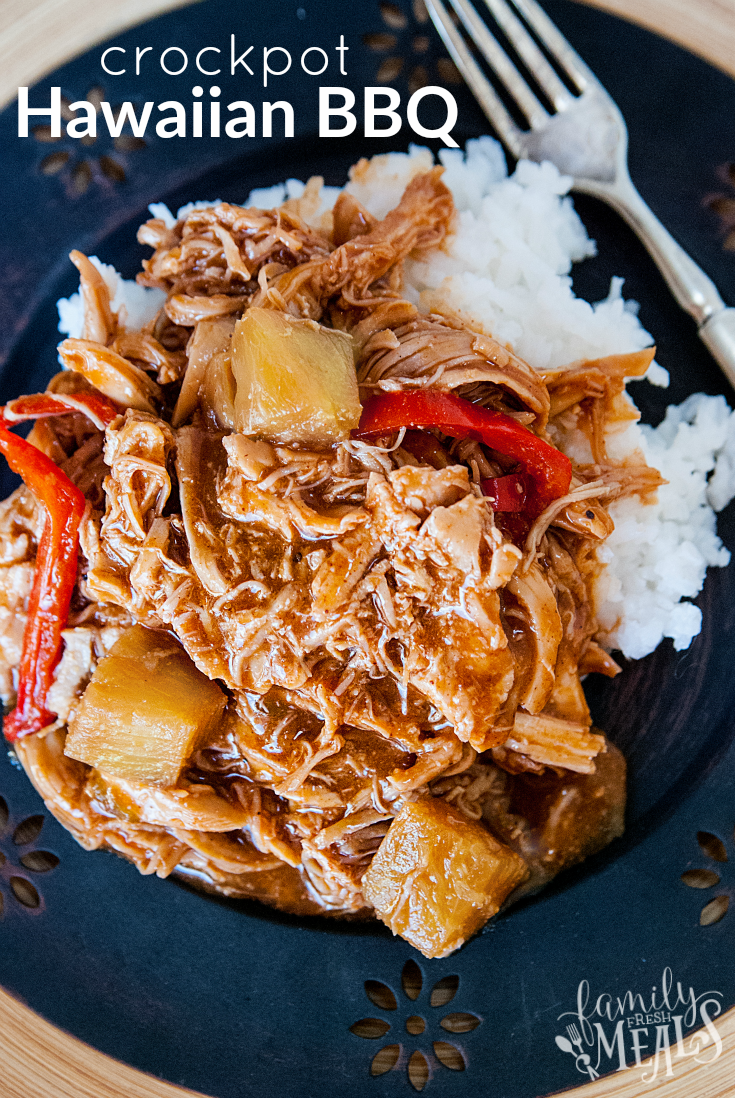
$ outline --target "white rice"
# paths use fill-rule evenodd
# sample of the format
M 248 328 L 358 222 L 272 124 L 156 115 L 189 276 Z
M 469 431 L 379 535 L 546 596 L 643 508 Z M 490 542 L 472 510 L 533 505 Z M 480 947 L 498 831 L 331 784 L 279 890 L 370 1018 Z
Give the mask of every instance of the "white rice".
M 103 263 L 95 256 L 90 256 L 90 260 L 103 276 L 110 292 L 112 310 L 117 312 L 122 325 L 132 330 L 137 330 L 154 319 L 166 299 L 166 295 L 163 291 L 140 286 L 134 281 L 123 279 L 113 266 Z M 67 299 L 60 299 L 57 303 L 59 318 L 58 330 L 65 335 L 75 338 L 80 338 L 83 330 L 84 312 L 81 293 L 77 292 Z
M 696 394 L 678 406 L 669 406 L 665 419 L 657 428 L 634 425 L 626 431 L 626 442 L 641 449 L 648 464 L 658 468 L 668 482 L 658 490 L 656 501 L 642 506 L 636 496 L 613 503 L 610 509 L 616 528 L 597 554 L 606 565 L 597 582 L 597 613 L 606 646 L 618 648 L 633 659 L 650 653 L 664 637 L 672 637 L 675 649 L 686 649 L 701 629 L 701 611 L 688 600 L 701 591 L 707 566 L 726 566 L 731 556 L 716 534 L 715 510 L 721 510 L 735 494 L 732 459 L 735 454 L 735 417 L 723 398 Z
M 406 267 L 406 294 L 421 307 L 451 310 L 499 338 L 539 370 L 552 369 L 576 360 L 640 350 L 653 342 L 638 320 L 636 303 L 622 299 L 622 279 L 613 279 L 608 297 L 593 306 L 573 295 L 570 273 L 572 264 L 596 252 L 567 194 L 572 182 L 549 163 L 521 162 L 509 178 L 502 148 L 488 136 L 468 143 L 466 151 L 444 149 L 439 154 L 459 212 L 458 230 L 445 247 L 425 262 L 409 262 Z M 611 454 L 619 459 L 639 449 L 670 483 L 659 489 L 656 502 L 643 504 L 636 496 L 610 505 L 616 528 L 599 553 L 603 567 L 594 592 L 602 642 L 632 658 L 644 657 L 668 636 L 678 651 L 687 648 L 701 628 L 701 611 L 689 601 L 701 590 L 707 566 L 726 566 L 731 556 L 716 534 L 716 515 L 735 495 L 735 417 L 723 398 L 696 394 L 678 407 L 671 406 L 658 429 L 633 424 L 610 441 Z M 433 165 L 430 151 L 413 146 L 408 154 L 389 154 L 361 164 L 346 188 L 378 218 L 397 204 L 410 178 Z M 114 291 L 113 309 L 124 305 L 128 327 L 138 327 L 154 317 L 164 295 L 122 280 L 113 269 L 93 259 Z M 295 179 L 252 192 L 244 204 L 268 208 L 301 196 L 305 184 Z M 60 332 L 79 336 L 83 322 L 79 294 L 59 302 Z M 316 219 L 334 204 L 340 189 L 324 187 Z M 646 375 L 648 382 L 667 387 L 668 373 L 654 362 Z M 176 220 L 164 204 L 153 204 L 150 212 L 172 226 Z M 581 435 L 567 444 L 584 460 L 586 447 Z M 176 217 L 186 216 L 190 209 L 215 204 L 204 201 L 181 208 Z

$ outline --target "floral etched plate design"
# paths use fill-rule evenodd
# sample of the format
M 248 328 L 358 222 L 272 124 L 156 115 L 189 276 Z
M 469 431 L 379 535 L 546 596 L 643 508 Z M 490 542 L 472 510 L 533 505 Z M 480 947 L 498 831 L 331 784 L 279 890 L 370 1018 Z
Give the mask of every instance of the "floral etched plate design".
M 687 653 L 665 645 L 612 682 L 589 685 L 595 719 L 624 751 L 631 767 L 628 829 L 623 839 L 504 916 L 449 959 L 427 962 L 381 926 L 292 919 L 253 904 L 214 899 L 172 882 L 146 878 L 111 854 L 84 852 L 46 812 L 26 778 L 7 757 L 0 760 L 0 894 L 0 984 L 58 1025 L 124 1062 L 219 1098 L 304 1098 L 406 1095 L 425 1088 L 432 1096 L 475 1094 L 530 1098 L 582 1084 L 592 1076 L 576 1041 L 585 1027 L 571 1016 L 585 982 L 591 996 L 647 995 L 670 977 L 698 993 L 715 988 L 722 1010 L 735 1004 L 735 968 L 721 963 L 733 948 L 732 879 L 735 745 L 735 569 L 713 571 L 700 598 L 705 628 Z M 4 231 L 0 240 L 0 399 L 40 389 L 55 369 L 55 299 L 77 288 L 67 251 L 78 246 L 133 276 L 145 252 L 135 242 L 135 230 L 152 200 L 176 206 L 203 196 L 241 202 L 253 187 L 317 173 L 338 184 L 358 157 L 408 145 L 415 137 L 405 130 L 388 140 L 316 137 L 319 82 L 349 87 L 394 86 L 403 98 L 426 83 L 442 83 L 458 97 L 458 141 L 487 132 L 487 125 L 450 63 L 418 0 L 366 0 L 358 6 L 325 0 L 240 5 L 208 0 L 119 35 L 110 44 L 129 50 L 152 46 L 143 75 L 108 76 L 99 68 L 100 47 L 68 64 L 31 90 L 31 105 L 49 103 L 49 87 L 59 84 L 67 104 L 83 98 L 93 105 L 188 99 L 201 76 L 164 77 L 156 59 L 173 44 L 193 58 L 204 45 L 222 49 L 221 100 L 267 98 L 259 80 L 227 72 L 230 43 L 286 46 L 294 55 L 320 44 L 334 57 L 328 80 L 306 78 L 296 65 L 267 90 L 295 104 L 294 138 L 140 139 L 52 140 L 41 119 L 32 137 L 19 140 L 14 106 L 0 113 Z M 547 9 L 617 99 L 629 124 L 631 173 L 652 207 L 735 305 L 735 260 L 728 244 L 735 154 L 735 83 L 705 63 L 638 28 L 567 0 L 548 0 Z M 593 302 L 606 295 L 612 274 L 622 274 L 673 380 L 668 392 L 635 386 L 645 419 L 657 423 L 667 405 L 695 391 L 726 392 L 726 384 L 638 242 L 612 213 L 589 198 L 575 201 L 601 253 L 574 272 L 575 290 Z M 720 516 L 720 533 L 731 548 L 735 543 L 732 508 Z M 349 49 L 344 77 L 334 66 L 340 33 Z M 619 1066 L 608 1056 L 599 1073 Z M 4 495 L 14 482 L 3 472 Z

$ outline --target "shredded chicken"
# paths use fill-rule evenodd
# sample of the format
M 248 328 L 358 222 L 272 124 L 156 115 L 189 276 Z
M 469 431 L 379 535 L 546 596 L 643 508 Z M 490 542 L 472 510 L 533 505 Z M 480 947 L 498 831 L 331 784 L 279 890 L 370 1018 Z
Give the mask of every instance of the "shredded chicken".
M 532 411 L 541 427 L 546 423 L 549 411 L 549 396 L 541 379 L 530 366 L 489 336 L 470 332 L 451 319 L 434 316 L 416 316 L 406 322 L 405 316 L 398 316 L 399 324 L 394 328 L 389 325 L 370 336 L 362 348 L 358 376 L 364 390 L 374 389 L 427 388 L 457 392 L 478 402 L 490 405 L 503 400 L 518 401 L 518 406 Z
M 652 355 L 614 356 L 542 375 L 487 333 L 470 330 L 458 317 L 421 314 L 401 293 L 403 260 L 441 245 L 454 225 L 452 198 L 437 168 L 412 178 L 398 206 L 379 222 L 347 194 L 320 220 L 320 180 L 312 181 L 301 199 L 269 212 L 226 204 L 192 211 L 171 230 L 156 218 L 141 226 L 139 240 L 155 249 L 139 280 L 167 291 L 167 301 L 157 320 L 139 333 L 119 327 L 104 279 L 86 257 L 75 251 L 85 310 L 84 338 L 64 340 L 59 350 L 65 371 L 50 383 L 49 392 L 101 391 L 121 409 L 104 432 L 79 413 L 42 420 L 30 436 L 85 493 L 78 582 L 48 703 L 57 720 L 47 730 L 18 742 L 17 755 L 51 810 L 87 849 L 106 847 L 133 861 L 142 873 L 179 874 L 204 888 L 234 896 L 252 896 L 293 912 L 369 915 L 361 884 L 392 822 L 432 797 L 472 826 L 485 827 L 531 868 L 521 895 L 621 832 L 624 774 L 618 753 L 592 725 L 580 678 L 591 670 L 614 675 L 618 668 L 598 644 L 590 593 L 597 547 L 613 529 L 606 505 L 623 494 L 651 495 L 661 480 L 644 462 L 617 466 L 608 456 L 605 434 L 632 417 L 623 378 L 643 373 Z M 494 510 L 481 492 L 481 480 L 508 472 L 501 457 L 474 438 L 446 439 L 440 431 L 394 432 L 371 442 L 349 438 L 328 447 L 287 446 L 238 431 L 232 339 L 240 316 L 254 306 L 350 332 L 362 395 L 418 388 L 453 393 L 506 415 L 560 446 L 571 429 L 587 439 L 588 461 L 575 464 L 571 488 L 532 522 Z M 176 638 L 194 665 L 224 693 L 221 721 L 191 742 L 174 785 L 137 778 L 66 756 L 66 737 L 108 657 L 136 623 Z M 0 689 L 6 706 L 13 703 L 43 514 L 23 487 L 0 506 Z

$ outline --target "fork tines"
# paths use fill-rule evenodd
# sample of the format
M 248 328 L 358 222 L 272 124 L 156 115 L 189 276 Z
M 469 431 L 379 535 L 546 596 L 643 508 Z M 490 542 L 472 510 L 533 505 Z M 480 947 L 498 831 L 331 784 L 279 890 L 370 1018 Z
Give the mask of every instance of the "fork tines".
M 486 6 L 518 57 L 555 110 L 563 111 L 576 102 L 578 97 L 568 88 L 536 41 L 540 42 L 579 95 L 597 81 L 589 69 L 535 0 L 485 0 Z M 504 143 L 516 157 L 522 155 L 522 139 L 524 134 L 476 60 L 455 20 L 443 0 L 426 0 L 427 6 L 437 29 L 455 63 Z M 469 0 L 448 0 L 459 21 L 489 67 L 532 129 L 543 127 L 551 116 L 526 79 Z

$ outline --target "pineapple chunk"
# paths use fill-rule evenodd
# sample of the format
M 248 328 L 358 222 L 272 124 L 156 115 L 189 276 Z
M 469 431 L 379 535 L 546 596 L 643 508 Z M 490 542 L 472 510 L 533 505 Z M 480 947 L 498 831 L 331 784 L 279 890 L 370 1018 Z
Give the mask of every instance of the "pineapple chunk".
M 251 307 L 237 323 L 232 342 L 231 366 L 236 384 L 235 409 L 236 429 L 247 435 L 258 435 L 283 444 L 299 443 L 310 446 L 328 446 L 346 439 L 359 422 L 361 411 L 353 357 L 352 338 L 348 334 L 321 326 L 310 320 L 301 320 L 271 309 Z
M 425 798 L 405 805 L 391 825 L 362 881 L 363 894 L 379 916 L 390 928 L 429 958 L 444 957 L 458 948 L 496 913 L 507 896 L 528 874 L 527 866 L 521 857 L 495 839 L 482 825 L 469 820 L 456 809 L 439 799 Z
M 123 634 L 95 670 L 70 726 L 65 748 L 65 754 L 117 778 L 168 786 L 175 785 L 188 758 L 209 731 L 215 726 L 225 707 L 226 697 L 218 686 L 199 671 L 179 643 L 170 636 L 136 625 Z

